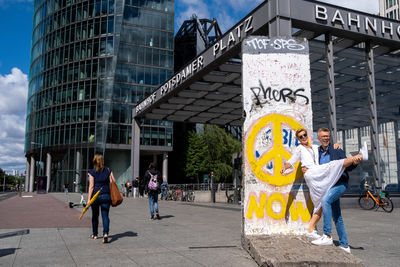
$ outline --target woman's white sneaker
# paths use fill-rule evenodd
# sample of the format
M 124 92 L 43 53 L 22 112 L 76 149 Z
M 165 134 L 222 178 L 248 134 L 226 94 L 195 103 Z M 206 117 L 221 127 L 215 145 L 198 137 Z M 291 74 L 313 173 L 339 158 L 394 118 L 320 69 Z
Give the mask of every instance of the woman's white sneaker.
M 341 249 L 348 253 L 351 253 L 350 246 L 345 247 L 339 246 Z
M 317 245 L 332 245 L 333 243 L 332 237 L 328 237 L 327 235 L 323 234 L 320 238 L 311 242 L 312 244 Z
M 307 232 L 306 235 L 306 237 L 314 240 L 321 238 L 320 234 L 319 236 L 316 230 L 314 230 L 310 233 Z
M 364 141 L 363 145 L 360 150 L 360 154 L 361 154 L 363 158 L 362 160 L 364 161 L 368 160 L 368 149 L 366 141 L 365 143 Z

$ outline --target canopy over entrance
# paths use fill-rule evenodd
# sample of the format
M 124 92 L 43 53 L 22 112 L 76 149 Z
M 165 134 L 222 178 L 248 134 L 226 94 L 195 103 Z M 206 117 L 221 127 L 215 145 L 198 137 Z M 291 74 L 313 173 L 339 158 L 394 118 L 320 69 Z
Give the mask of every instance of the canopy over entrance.
M 393 20 L 320 2 L 305 0 L 269 0 L 261 4 L 222 36 L 215 44 L 201 53 L 162 85 L 153 93 L 137 105 L 133 113 L 133 119 L 143 118 L 185 122 L 241 126 L 243 122 L 241 78 L 241 42 L 249 35 L 280 36 L 289 36 L 305 38 L 309 41 L 310 52 L 313 123 L 314 129 L 328 126 L 333 129 L 335 141 L 337 131 L 371 126 L 372 151 L 375 157 L 376 178 L 380 176 L 379 166 L 378 133 L 378 123 L 400 120 L 400 112 L 400 22 Z M 281 97 L 272 93 L 267 97 Z M 138 130 L 134 122 L 133 133 Z

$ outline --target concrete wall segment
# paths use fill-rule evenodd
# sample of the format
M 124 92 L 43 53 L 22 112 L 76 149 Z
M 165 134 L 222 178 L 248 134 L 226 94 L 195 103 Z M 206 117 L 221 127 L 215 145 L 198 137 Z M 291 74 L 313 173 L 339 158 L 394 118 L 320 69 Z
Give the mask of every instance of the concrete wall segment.
M 282 176 L 279 172 L 284 162 L 289 159 L 297 144 L 294 133 L 297 129 L 302 127 L 307 129 L 312 138 L 312 112 L 311 105 L 310 68 L 307 41 L 292 38 L 278 37 L 270 38 L 263 36 L 252 36 L 243 41 L 242 73 L 243 105 L 245 119 L 243 127 L 244 175 L 244 234 L 249 235 L 274 234 L 302 234 L 308 226 L 312 204 L 309 199 L 308 191 L 298 167 L 287 175 Z

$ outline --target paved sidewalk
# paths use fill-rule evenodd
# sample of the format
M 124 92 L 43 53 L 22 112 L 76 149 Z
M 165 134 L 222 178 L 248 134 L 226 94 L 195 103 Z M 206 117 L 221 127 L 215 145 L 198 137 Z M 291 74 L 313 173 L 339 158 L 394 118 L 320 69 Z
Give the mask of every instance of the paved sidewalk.
M 125 198 L 122 205 L 111 209 L 110 220 L 110 244 L 102 244 L 101 239 L 95 240 L 90 240 L 91 228 L 90 221 L 81 226 L 75 225 L 66 228 L 65 217 L 58 220 L 60 227 L 42 228 L 35 223 L 35 228 L 23 226 L 30 231 L 26 235 L 3 236 L 21 229 L 11 229 L 3 226 L 4 221 L 0 219 L 0 266 L 257 266 L 248 253 L 241 248 L 240 233 L 240 212 L 236 210 L 228 210 L 191 206 L 181 202 L 172 202 L 160 201 L 160 213 L 163 220 L 155 221 L 150 221 L 147 199 Z M 24 202 L 30 216 L 43 207 L 26 204 L 26 198 L 14 197 L 0 202 L 1 210 L 12 203 Z M 40 199 L 55 198 L 60 200 L 53 200 L 62 206 L 61 210 L 65 211 L 67 205 L 65 195 L 57 194 L 39 195 L 33 194 L 31 201 L 41 202 Z M 79 222 L 78 218 L 82 208 L 68 209 L 73 212 L 70 217 Z M 70 194 L 72 203 L 79 202 L 79 194 Z M 46 209 L 50 215 L 56 211 Z M 91 210 L 84 217 L 90 218 Z M 22 220 L 29 222 L 30 218 L 26 217 Z
M 161 221 L 150 221 L 147 199 L 125 198 L 122 205 L 111 209 L 110 228 L 111 244 L 102 244 L 101 239 L 92 241 L 89 237 L 91 233 L 90 209 L 82 221 L 78 220 L 82 208 L 68 208 L 64 193 L 54 193 L 45 195 L 32 194 L 32 198 L 13 197 L 0 202 L 0 266 L 207 266 L 257 266 L 251 257 L 241 247 L 241 214 L 239 206 L 224 204 L 195 203 L 191 204 L 171 201 L 160 201 Z M 365 211 L 358 208 L 343 209 L 343 215 L 353 255 L 363 260 L 365 266 L 397 266 L 400 261 L 400 209 L 396 208 L 390 214 L 379 211 Z M 71 202 L 79 203 L 80 195 L 71 193 Z M 15 222 L 15 227 L 10 226 L 11 217 Z M 332 237 L 337 240 L 335 229 Z M 322 231 L 321 222 L 318 228 Z M 316 253 L 311 249 L 309 253 Z

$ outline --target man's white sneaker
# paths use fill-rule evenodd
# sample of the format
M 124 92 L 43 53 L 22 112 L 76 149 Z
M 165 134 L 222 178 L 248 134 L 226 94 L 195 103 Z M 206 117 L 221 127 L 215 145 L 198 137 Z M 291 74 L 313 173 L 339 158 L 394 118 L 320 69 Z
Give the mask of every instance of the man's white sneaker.
M 324 234 L 323 236 L 322 234 L 322 237 L 318 239 L 311 242 L 312 244 L 317 245 L 332 245 L 333 243 L 332 237 L 328 237 L 328 236 Z
M 340 248 L 346 252 L 349 253 L 351 253 L 350 246 L 345 247 L 339 246 L 339 248 Z
M 368 160 L 368 149 L 366 141 L 365 143 L 364 141 L 363 145 L 360 150 L 360 154 L 361 154 L 363 158 L 362 160 L 364 161 Z
M 307 232 L 306 235 L 306 237 L 314 240 L 321 238 L 320 234 L 319 236 L 316 230 L 314 230 L 310 233 Z

